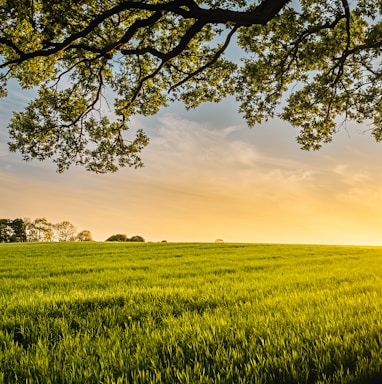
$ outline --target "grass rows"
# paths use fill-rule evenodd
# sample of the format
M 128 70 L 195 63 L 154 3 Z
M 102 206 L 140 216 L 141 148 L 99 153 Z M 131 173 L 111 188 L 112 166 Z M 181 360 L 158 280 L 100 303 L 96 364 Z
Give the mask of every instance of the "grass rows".
M 147 244 L 68 243 L 64 244 L 8 244 L 0 246 L 0 383 L 278 383 L 382 383 L 382 248 L 285 245 L 215 244 Z

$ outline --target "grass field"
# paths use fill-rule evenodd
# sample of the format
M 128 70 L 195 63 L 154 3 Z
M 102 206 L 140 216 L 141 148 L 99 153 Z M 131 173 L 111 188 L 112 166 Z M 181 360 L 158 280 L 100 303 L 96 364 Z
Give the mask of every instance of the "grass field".
M 382 383 L 382 247 L 359 247 L 241 244 L 199 244 L 63 243 L 37 244 L 0 244 L 0 383 L 243 383 L 266 384 L 299 383 Z

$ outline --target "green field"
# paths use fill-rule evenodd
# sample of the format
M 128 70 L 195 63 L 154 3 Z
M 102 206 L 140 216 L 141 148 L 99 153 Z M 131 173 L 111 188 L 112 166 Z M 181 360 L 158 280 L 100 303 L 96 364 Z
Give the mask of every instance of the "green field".
M 357 247 L 253 244 L 196 244 L 66 243 L 34 244 L 0 244 L 0 383 L 247 383 L 262 384 L 299 383 L 382 383 L 382 247 Z

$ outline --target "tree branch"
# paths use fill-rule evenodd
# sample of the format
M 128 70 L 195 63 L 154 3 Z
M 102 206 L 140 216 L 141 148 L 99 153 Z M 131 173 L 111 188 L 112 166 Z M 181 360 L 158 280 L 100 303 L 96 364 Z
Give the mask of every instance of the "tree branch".
M 138 96 L 143 86 L 146 81 L 155 77 L 167 62 L 171 59 L 175 57 L 186 48 L 188 44 L 197 33 L 201 31 L 205 24 L 201 21 L 197 21 L 191 26 L 182 38 L 177 46 L 171 51 L 166 54 L 162 54 L 162 60 L 160 64 L 155 71 L 140 80 L 136 89 L 132 97 L 129 101 L 126 107 L 127 108 L 132 105 Z
M 232 37 L 237 30 L 239 26 L 235 26 L 230 32 L 227 37 L 224 43 L 220 49 L 216 51 L 212 59 L 204 65 L 200 67 L 195 71 L 189 74 L 182 80 L 176 84 L 170 87 L 169 92 L 173 91 L 176 88 L 180 86 L 199 74 L 207 68 L 213 65 L 221 56 L 224 52 L 228 46 Z
M 222 24 L 232 23 L 237 26 L 238 26 L 265 25 L 276 16 L 286 4 L 292 0 L 264 0 L 262 3 L 252 10 L 246 11 L 233 11 L 219 8 L 209 9 L 203 9 L 199 8 L 190 10 L 188 18 L 189 17 L 204 21 L 205 23 Z
M 8 66 L 21 64 L 23 62 L 36 57 L 47 57 L 58 53 L 70 47 L 76 41 L 85 37 L 106 20 L 112 16 L 128 10 L 143 10 L 155 12 L 155 17 L 154 15 L 138 22 L 134 23 L 134 27 L 129 28 L 125 35 L 116 45 L 112 45 L 104 48 L 104 53 L 108 53 L 111 49 L 120 48 L 125 43 L 131 39 L 134 34 L 139 28 L 148 26 L 155 23 L 159 18 L 160 12 L 170 12 L 180 16 L 186 19 L 194 19 L 206 24 L 222 24 L 233 23 L 237 26 L 247 26 L 255 24 L 260 24 L 264 25 L 278 14 L 278 13 L 290 0 L 264 0 L 261 4 L 251 11 L 234 11 L 223 9 L 201 9 L 193 0 L 174 0 L 170 2 L 159 4 L 151 4 L 143 2 L 133 1 L 125 1 L 100 14 L 96 17 L 82 30 L 69 36 L 60 43 L 52 41 L 46 43 L 46 48 L 30 52 L 22 52 L 14 43 L 7 39 L 1 38 L 0 42 L 8 46 L 14 50 L 19 57 L 5 62 L 0 65 L 0 69 Z M 87 46 L 86 49 L 94 52 L 97 49 Z M 77 45 L 78 48 L 85 46 Z M 183 7 L 188 7 L 188 10 Z
M 25 53 L 17 47 L 18 46 L 11 41 L 11 40 L 4 38 L 0 38 L 0 44 L 6 45 L 7 46 L 14 50 L 16 54 L 17 54 L 20 56 L 24 55 Z M 2 65 L 0 68 L 6 67 L 8 65 Z
M 128 29 L 122 38 L 113 44 L 107 46 L 102 49 L 101 54 L 106 57 L 108 56 L 112 56 L 112 51 L 117 50 L 121 48 L 131 40 L 138 29 L 152 25 L 153 25 L 161 18 L 162 14 L 161 12 L 156 12 L 151 16 L 146 19 L 142 20 L 138 20 L 131 25 Z

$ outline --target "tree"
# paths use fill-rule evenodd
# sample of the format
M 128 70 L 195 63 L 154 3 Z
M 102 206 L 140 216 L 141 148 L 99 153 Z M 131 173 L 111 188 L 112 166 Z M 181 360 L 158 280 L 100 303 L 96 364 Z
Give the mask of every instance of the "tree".
M 53 225 L 54 234 L 57 241 L 63 242 L 70 241 L 75 241 L 76 229 L 74 225 L 68 221 L 64 221 Z
M 78 241 L 93 241 L 92 235 L 90 231 L 88 230 L 82 230 L 77 234 L 76 239 Z
M 11 238 L 11 242 L 23 242 L 27 241 L 26 230 L 26 225 L 23 219 L 19 218 L 10 221 L 10 227 L 11 227 L 13 231 L 13 235 Z
M 0 242 L 26 242 L 26 227 L 24 221 L 21 219 L 13 219 L 15 220 L 7 219 L 0 219 Z
M 86 0 L 80 1 L 2 0 L 0 10 L 0 47 L 1 57 L 0 94 L 5 97 L 7 80 L 16 78 L 23 88 L 38 87 L 38 95 L 21 113 L 15 113 L 9 125 L 10 151 L 20 151 L 25 160 L 52 158 L 61 173 L 74 163 L 96 172 L 116 171 L 120 166 L 141 167 L 140 152 L 150 141 L 143 131 L 129 132 L 129 120 L 134 115 L 152 115 L 170 102 L 182 101 L 188 109 L 206 101 L 218 101 L 231 94 L 240 102 L 240 110 L 250 126 L 277 115 L 301 130 L 297 140 L 303 149 L 319 149 L 322 143 L 330 142 L 338 126 L 352 120 L 359 122 L 367 120 L 376 141 L 382 141 L 382 71 L 380 62 L 382 47 L 382 2 L 373 0 L 237 0 L 141 0 Z M 234 36 L 243 53 L 243 62 L 229 61 L 224 55 L 229 45 L 234 44 Z M 111 89 L 116 94 L 112 109 L 116 118 L 111 118 L 104 103 L 105 93 Z
M 117 235 L 113 235 L 106 239 L 106 241 L 113 241 L 124 242 L 128 241 L 128 239 L 126 235 L 124 234 L 115 234 Z
M 12 237 L 14 236 L 14 231 L 11 225 L 11 220 L 7 219 L 0 219 L 0 242 L 2 243 L 6 243 L 11 242 Z
M 49 222 L 46 218 L 36 218 L 34 221 L 26 220 L 26 228 L 27 240 L 31 242 L 48 242 L 53 241 L 54 234 L 53 229 L 53 224 Z
M 145 242 L 145 240 L 142 236 L 136 235 L 134 236 L 133 236 L 129 239 L 126 241 L 135 242 Z

